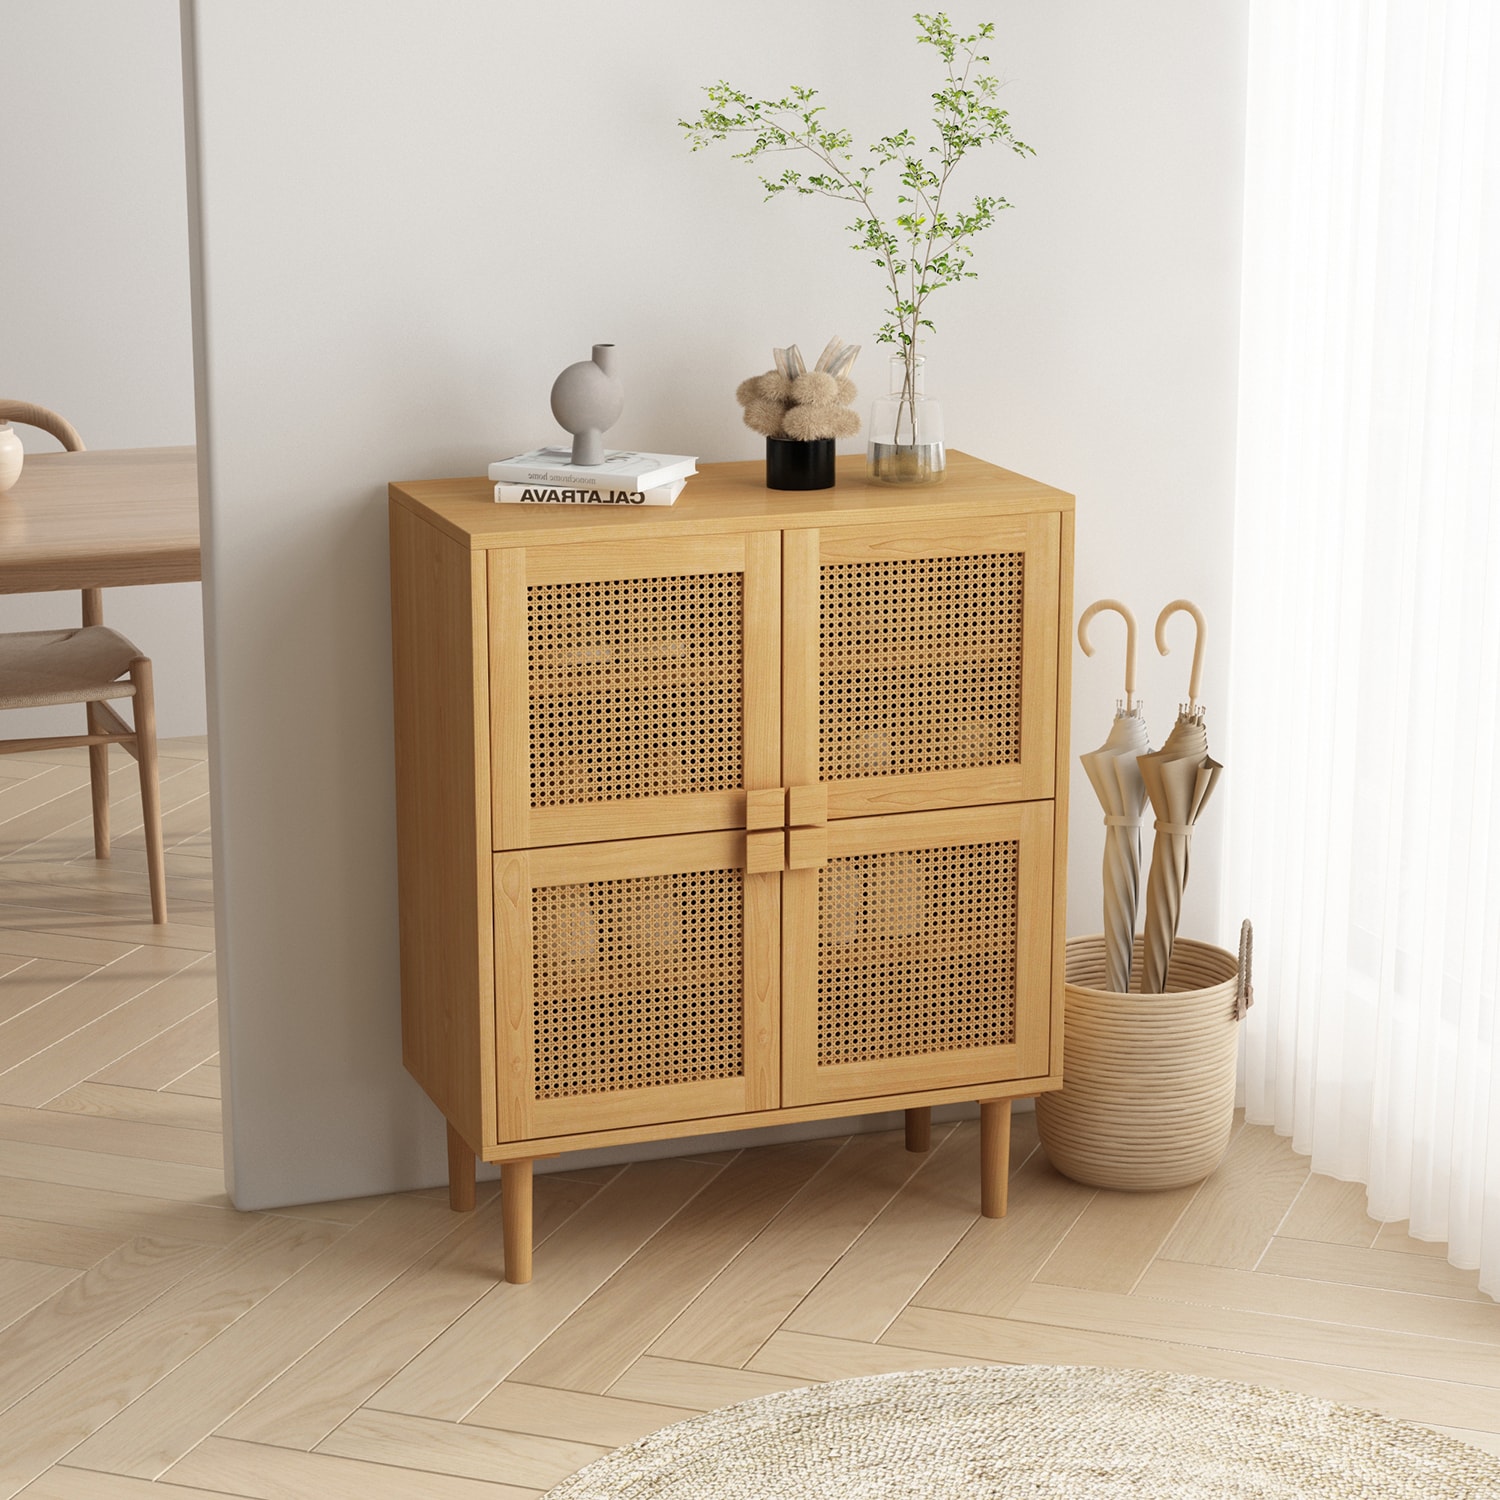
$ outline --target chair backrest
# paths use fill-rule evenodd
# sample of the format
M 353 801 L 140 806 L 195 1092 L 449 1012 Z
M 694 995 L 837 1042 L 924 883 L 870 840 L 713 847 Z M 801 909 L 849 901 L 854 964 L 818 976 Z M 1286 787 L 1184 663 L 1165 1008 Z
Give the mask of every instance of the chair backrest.
M 18 400 L 0 398 L 0 421 L 17 422 L 47 431 L 59 441 L 68 452 L 85 451 L 85 444 L 75 428 L 62 416 L 42 406 Z
M 61 415 L 34 403 L 0 397 L 0 422 L 17 422 L 44 430 L 53 436 L 70 452 L 85 451 L 85 445 L 77 430 Z M 82 590 L 82 617 L 84 626 L 103 624 L 102 590 L 95 588 Z

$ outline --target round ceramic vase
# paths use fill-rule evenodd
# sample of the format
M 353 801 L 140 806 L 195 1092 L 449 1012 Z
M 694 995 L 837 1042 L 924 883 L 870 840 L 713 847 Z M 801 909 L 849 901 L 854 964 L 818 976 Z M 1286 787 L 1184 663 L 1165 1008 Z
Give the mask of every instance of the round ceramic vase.
M 589 466 L 602 463 L 604 454 L 602 434 L 619 419 L 624 403 L 623 388 L 615 373 L 615 346 L 611 344 L 593 345 L 592 359 L 575 363 L 563 370 L 554 383 L 551 393 L 552 411 L 559 424 L 573 435 L 572 463 L 576 465 Z

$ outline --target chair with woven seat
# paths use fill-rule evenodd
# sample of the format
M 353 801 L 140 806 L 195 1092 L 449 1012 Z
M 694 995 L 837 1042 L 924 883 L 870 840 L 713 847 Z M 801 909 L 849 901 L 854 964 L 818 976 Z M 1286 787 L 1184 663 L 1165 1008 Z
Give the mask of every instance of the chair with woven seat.
M 153 923 L 166 923 L 165 868 L 159 792 L 151 661 L 130 640 L 103 624 L 102 589 L 82 590 L 82 627 L 0 634 L 0 710 L 82 703 L 86 716 L 86 734 L 0 740 L 0 755 L 84 745 L 89 749 L 95 855 L 102 860 L 110 853 L 108 746 L 118 743 L 138 761 Z M 0 421 L 16 422 L 46 430 L 70 452 L 82 451 L 85 445 L 72 425 L 59 415 L 33 403 L 0 399 Z M 111 707 L 111 700 L 134 698 L 133 728 Z

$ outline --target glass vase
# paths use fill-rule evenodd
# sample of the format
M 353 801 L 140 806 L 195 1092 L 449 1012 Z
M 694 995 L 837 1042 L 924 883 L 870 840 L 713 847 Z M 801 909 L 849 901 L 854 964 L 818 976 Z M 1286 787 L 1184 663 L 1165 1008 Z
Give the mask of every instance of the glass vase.
M 873 480 L 894 485 L 924 485 L 942 481 L 946 463 L 941 405 L 924 393 L 925 357 L 913 354 L 890 357 L 890 393 L 876 400 L 871 413 L 867 454 L 867 473 Z

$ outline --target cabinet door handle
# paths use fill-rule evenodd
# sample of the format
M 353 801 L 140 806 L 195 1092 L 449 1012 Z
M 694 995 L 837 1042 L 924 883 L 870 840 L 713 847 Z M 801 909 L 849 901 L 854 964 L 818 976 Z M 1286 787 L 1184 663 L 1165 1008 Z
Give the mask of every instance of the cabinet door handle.
M 750 790 L 746 792 L 746 815 L 745 826 L 747 830 L 781 829 L 784 825 L 786 817 L 786 790 L 779 788 Z
M 826 864 L 828 855 L 827 831 L 823 828 L 793 828 L 786 832 L 786 863 L 788 869 L 816 868 Z
M 825 826 L 828 816 L 828 794 L 826 785 L 820 783 L 791 787 L 787 796 L 787 823 L 794 828 L 812 828 Z
M 746 839 L 745 874 L 750 875 L 772 873 L 779 873 L 785 869 L 785 848 L 783 834 L 779 829 L 747 832 Z

